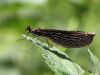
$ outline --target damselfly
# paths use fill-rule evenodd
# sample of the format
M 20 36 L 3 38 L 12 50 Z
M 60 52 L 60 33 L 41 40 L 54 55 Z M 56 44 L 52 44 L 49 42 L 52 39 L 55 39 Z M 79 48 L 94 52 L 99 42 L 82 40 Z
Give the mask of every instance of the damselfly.
M 93 40 L 93 38 L 95 34 L 94 32 L 90 32 L 76 31 L 69 31 L 63 30 L 49 29 L 42 29 L 40 28 L 34 29 L 29 26 L 26 28 L 27 31 L 33 34 L 44 37 L 48 38 L 59 45 L 60 45 L 67 48 L 78 48 L 86 46 L 90 44 Z

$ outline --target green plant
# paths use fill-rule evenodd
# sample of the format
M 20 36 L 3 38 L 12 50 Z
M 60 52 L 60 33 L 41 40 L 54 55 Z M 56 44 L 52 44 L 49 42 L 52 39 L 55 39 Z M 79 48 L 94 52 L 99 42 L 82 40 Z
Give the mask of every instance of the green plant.
M 43 54 L 42 55 L 45 60 L 45 61 L 47 64 L 56 75 L 81 75 L 85 74 L 85 71 L 77 64 L 72 61 L 68 56 L 68 55 L 62 52 L 58 49 L 54 47 L 52 47 L 52 48 L 48 46 L 48 44 L 40 42 L 40 41 L 35 38 L 32 38 L 28 36 L 23 34 L 22 36 L 33 43 L 34 44 L 35 44 L 43 48 L 43 50 L 42 48 Z M 100 62 L 96 56 L 88 49 L 88 52 L 90 56 L 90 58 L 92 62 L 94 67 L 95 67 L 95 71 L 88 74 L 91 75 L 99 75 L 100 73 Z

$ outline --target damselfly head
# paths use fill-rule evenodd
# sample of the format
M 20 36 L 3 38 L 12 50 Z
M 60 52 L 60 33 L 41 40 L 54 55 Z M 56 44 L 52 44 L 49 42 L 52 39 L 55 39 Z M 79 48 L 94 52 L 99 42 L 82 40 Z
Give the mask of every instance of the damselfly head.
M 29 32 L 32 32 L 32 27 L 31 26 L 27 26 L 27 28 L 25 30 Z

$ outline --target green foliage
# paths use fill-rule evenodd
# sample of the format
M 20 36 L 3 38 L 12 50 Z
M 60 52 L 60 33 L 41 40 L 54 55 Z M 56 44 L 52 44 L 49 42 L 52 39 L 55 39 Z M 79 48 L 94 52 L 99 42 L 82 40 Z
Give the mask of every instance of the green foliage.
M 53 72 L 54 70 L 55 74 L 60 75 L 82 75 L 84 72 L 84 70 L 77 64 L 72 61 L 67 55 L 56 48 L 55 47 L 51 48 L 46 44 L 41 42 L 34 38 L 33 40 L 31 37 L 30 37 L 26 35 L 23 35 L 23 37 L 27 37 L 25 38 L 33 42 L 33 44 L 36 44 L 44 48 L 43 51 L 43 55 L 42 53 L 44 60 L 45 58 L 45 61 L 52 70 Z
M 92 64 L 93 68 L 93 75 L 100 75 L 100 62 L 98 58 L 88 49 L 88 50 Z
M 83 75 L 85 71 L 77 64 L 72 61 L 68 56 L 68 55 L 62 52 L 58 49 L 54 47 L 52 48 L 50 47 L 46 44 L 39 41 L 35 38 L 32 38 L 26 35 L 23 35 L 23 37 L 30 41 L 32 41 L 32 43 L 37 45 L 45 49 L 43 49 L 43 55 L 42 53 L 44 60 L 45 58 L 45 61 L 47 64 L 52 70 L 53 71 L 54 71 L 56 75 Z M 88 52 L 90 56 L 91 60 L 93 64 L 92 66 L 95 67 L 94 71 L 92 71 L 90 72 L 94 74 L 92 75 L 99 75 L 100 69 L 100 62 L 96 56 L 94 55 L 93 54 L 88 48 Z
M 34 46 L 33 49 L 35 50 L 31 50 L 32 43 L 28 42 L 24 40 L 16 43 L 17 40 L 21 38 L 21 37 L 19 36 L 25 32 L 25 27 L 26 29 L 27 25 L 31 25 L 34 28 L 45 28 L 52 29 L 71 30 L 77 30 L 90 32 L 94 32 L 96 33 L 96 37 L 95 35 L 93 42 L 90 46 L 88 46 L 99 59 L 100 57 L 100 33 L 100 0 L 0 0 L 0 75 L 52 75 L 52 71 L 44 64 L 44 60 L 43 62 L 41 56 L 41 51 L 39 48 Z M 87 50 L 83 48 L 75 49 L 68 49 L 58 46 L 60 47 L 59 49 L 64 51 L 78 64 L 83 68 L 89 70 L 89 68 L 88 64 L 90 64 L 87 59 L 88 59 L 88 54 L 86 54 Z M 64 60 L 65 57 L 66 59 L 65 55 L 61 54 L 58 53 L 53 51 L 52 53 L 55 55 L 59 55 L 57 57 L 60 59 Z M 91 68 L 93 72 L 93 73 L 98 72 L 98 69 L 95 69 L 96 65 L 94 64 L 92 65 L 95 65 Z M 54 46 L 56 45 L 51 42 L 49 40 L 49 44 L 51 45 L 53 44 Z M 39 1 L 40 4 L 33 2 L 35 1 Z M 40 3 L 40 1 L 45 1 L 44 3 Z M 41 40 L 43 40 L 44 41 L 46 39 L 41 38 Z M 68 58 L 66 60 L 72 61 Z

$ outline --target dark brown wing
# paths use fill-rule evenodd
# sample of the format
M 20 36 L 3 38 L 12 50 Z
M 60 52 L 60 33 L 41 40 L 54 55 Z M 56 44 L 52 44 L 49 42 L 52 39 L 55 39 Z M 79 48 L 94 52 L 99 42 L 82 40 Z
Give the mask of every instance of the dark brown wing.
M 59 32 L 60 31 L 56 32 L 52 32 L 52 34 L 47 37 L 49 38 L 56 43 L 62 46 L 69 48 L 76 48 L 83 47 L 88 45 L 92 42 L 94 34 L 95 33 L 91 34 L 93 33 L 88 33 L 76 31 L 65 31 Z
M 62 30 L 48 29 L 36 29 L 32 31 L 32 33 L 40 36 L 46 37 L 50 39 L 54 42 L 62 46 L 69 48 L 76 48 L 83 47 L 88 45 L 92 42 L 93 38 L 93 35 L 94 37 L 95 33 L 89 33 L 78 31 L 66 31 Z

